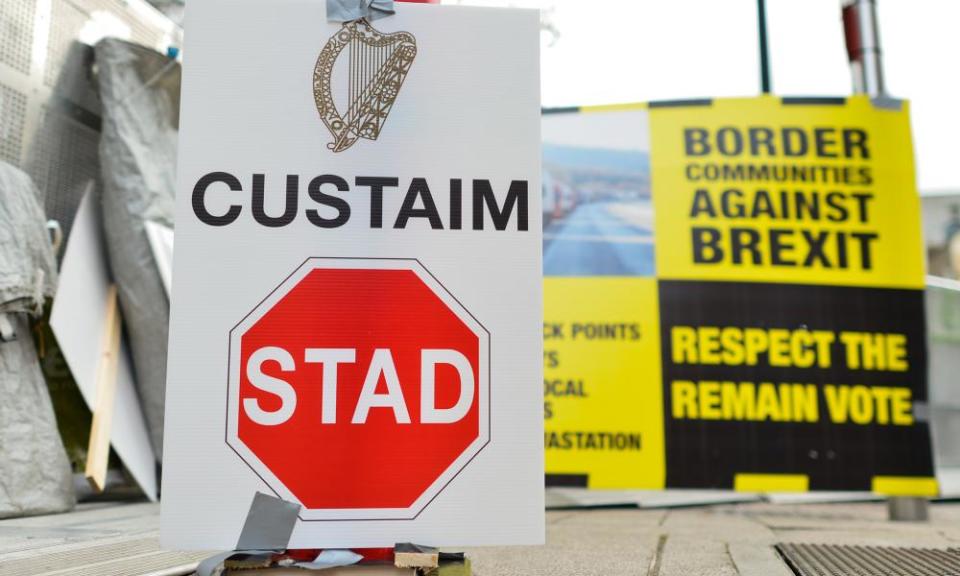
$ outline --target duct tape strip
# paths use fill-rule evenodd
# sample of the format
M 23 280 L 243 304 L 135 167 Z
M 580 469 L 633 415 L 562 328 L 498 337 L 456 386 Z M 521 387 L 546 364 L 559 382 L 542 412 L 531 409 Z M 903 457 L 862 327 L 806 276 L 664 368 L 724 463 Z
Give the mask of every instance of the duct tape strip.
M 393 0 L 327 0 L 327 22 L 347 22 L 360 19 L 371 21 L 393 15 L 395 13 Z
M 904 101 L 900 99 L 894 98 L 884 95 L 879 95 L 881 96 L 872 97 L 871 101 L 874 107 L 879 109 L 897 111 L 902 110 Z
M 257 492 L 253 499 L 235 550 L 215 555 L 202 561 L 197 568 L 197 576 L 219 576 L 224 570 L 224 561 L 237 554 L 255 555 L 286 551 L 301 508 L 299 504 L 288 502 L 278 498 Z
M 235 549 L 240 550 L 264 549 L 278 551 L 286 550 L 301 508 L 299 504 L 288 502 L 278 498 L 257 492 L 253 500 Z

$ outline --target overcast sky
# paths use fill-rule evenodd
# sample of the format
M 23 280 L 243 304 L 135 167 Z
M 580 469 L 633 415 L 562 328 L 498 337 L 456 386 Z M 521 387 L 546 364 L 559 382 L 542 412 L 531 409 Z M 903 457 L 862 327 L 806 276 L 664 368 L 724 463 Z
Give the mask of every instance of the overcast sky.
M 534 6 L 544 8 L 560 36 L 551 47 L 545 40 L 542 61 L 542 99 L 545 106 L 596 104 L 681 98 L 753 95 L 759 93 L 756 16 L 756 0 L 443 0 L 447 3 L 495 6 Z M 960 0 L 878 0 L 888 89 L 892 95 L 911 99 L 919 184 L 924 193 L 960 188 L 960 111 L 954 103 L 958 98 Z M 843 41 L 838 0 L 767 0 L 774 93 L 781 95 L 846 95 L 852 90 Z

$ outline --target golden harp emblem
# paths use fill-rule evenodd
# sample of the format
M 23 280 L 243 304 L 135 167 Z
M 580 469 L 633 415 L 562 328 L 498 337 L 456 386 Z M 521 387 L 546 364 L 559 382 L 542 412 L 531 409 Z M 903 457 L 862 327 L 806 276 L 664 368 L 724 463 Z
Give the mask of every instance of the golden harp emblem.
M 406 31 L 386 34 L 374 29 L 365 19 L 344 23 L 341 29 L 330 38 L 319 55 L 313 75 L 313 91 L 318 113 L 335 140 L 327 145 L 333 152 L 341 152 L 349 148 L 360 138 L 376 140 L 395 101 L 417 53 L 416 38 Z M 347 77 L 346 86 L 337 87 L 341 97 L 346 93 L 346 110 L 342 113 L 337 109 L 332 91 L 335 65 L 342 54 L 345 60 L 338 67 L 338 78 Z

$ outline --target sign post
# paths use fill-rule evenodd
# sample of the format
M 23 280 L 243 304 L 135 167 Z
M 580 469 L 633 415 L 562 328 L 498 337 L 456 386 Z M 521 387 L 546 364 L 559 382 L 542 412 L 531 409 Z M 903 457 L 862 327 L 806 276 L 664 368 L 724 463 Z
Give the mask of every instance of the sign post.
M 438 546 L 533 544 L 543 542 L 542 347 L 538 15 L 533 11 L 397 4 L 395 15 L 371 21 L 328 22 L 323 3 L 312 0 L 212 0 L 189 7 L 187 18 L 165 444 L 162 542 L 167 547 L 201 549 L 234 548 L 253 494 L 260 491 L 301 506 L 288 548 L 380 547 L 408 541 Z

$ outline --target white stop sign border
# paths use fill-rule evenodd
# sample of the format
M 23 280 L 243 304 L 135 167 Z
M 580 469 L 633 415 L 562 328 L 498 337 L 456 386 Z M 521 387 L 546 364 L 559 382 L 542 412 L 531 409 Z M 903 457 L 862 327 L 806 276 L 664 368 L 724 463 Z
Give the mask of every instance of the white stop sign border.
M 300 503 L 303 507 L 299 515 L 302 521 L 400 520 L 413 520 L 435 499 L 490 441 L 490 333 L 417 259 L 397 258 L 355 258 L 309 257 L 236 325 L 229 332 L 227 404 L 225 442 L 240 458 L 279 498 Z M 406 508 L 361 508 L 309 509 L 284 484 L 238 437 L 240 363 L 240 338 L 311 272 L 318 269 L 336 270 L 351 269 L 390 270 L 410 270 L 479 338 L 479 378 L 477 382 L 479 418 L 479 435 L 443 472 L 412 505 Z M 308 460 L 304 464 L 314 467 L 319 475 L 327 472 L 322 459 Z

